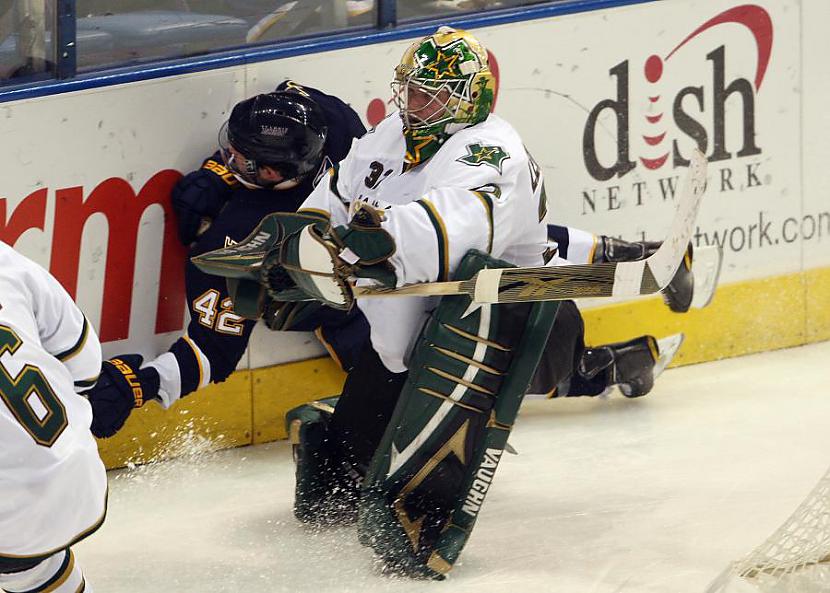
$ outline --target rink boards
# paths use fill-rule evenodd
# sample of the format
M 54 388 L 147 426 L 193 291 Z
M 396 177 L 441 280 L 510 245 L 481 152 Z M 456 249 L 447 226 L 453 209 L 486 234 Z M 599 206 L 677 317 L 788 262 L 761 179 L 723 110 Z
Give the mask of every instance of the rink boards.
M 589 342 L 615 340 L 641 333 L 687 332 L 688 339 L 677 360 L 682 364 L 830 339 L 830 170 L 824 162 L 830 151 L 830 81 L 823 61 L 830 48 L 822 23 L 830 22 L 830 7 L 822 0 L 761 0 L 747 4 L 733 0 L 664 0 L 574 14 L 547 16 L 474 29 L 491 52 L 500 83 L 495 110 L 515 125 L 545 173 L 550 221 L 631 239 L 659 239 L 666 231 L 684 161 L 696 141 L 711 159 L 709 186 L 695 238 L 698 245 L 718 243 L 724 250 L 722 286 L 710 308 L 682 316 L 672 315 L 655 299 L 607 306 L 592 302 L 586 312 Z M 137 351 L 151 357 L 165 350 L 186 325 L 181 247 L 177 246 L 166 196 L 181 173 L 191 170 L 215 147 L 218 128 L 236 101 L 292 78 L 344 97 L 371 125 L 388 113 L 392 70 L 411 38 L 387 42 L 368 38 L 337 50 L 259 61 L 171 76 L 101 86 L 0 104 L 1 160 L 11 167 L 0 185 L 0 238 L 49 268 L 79 302 L 101 335 L 106 355 Z M 101 445 L 108 465 L 121 464 L 143 446 L 152 454 L 183 430 L 212 436 L 228 446 L 283 437 L 280 418 L 284 409 L 302 401 L 336 393 L 342 376 L 311 335 L 277 335 L 258 328 L 239 370 L 226 382 L 164 414 L 156 409 L 140 410 L 123 434 Z

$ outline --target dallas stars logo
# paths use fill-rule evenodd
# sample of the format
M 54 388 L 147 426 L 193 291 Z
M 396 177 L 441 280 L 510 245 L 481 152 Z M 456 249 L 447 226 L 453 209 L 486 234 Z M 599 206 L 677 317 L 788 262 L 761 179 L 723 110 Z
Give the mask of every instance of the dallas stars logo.
M 455 160 L 471 166 L 479 166 L 483 164 L 490 166 L 497 170 L 501 175 L 502 171 L 502 163 L 511 156 L 498 146 L 492 146 L 482 145 L 475 143 L 466 146 L 467 154 Z
M 436 80 L 440 80 L 446 78 L 458 78 L 462 76 L 458 65 L 459 55 L 455 53 L 448 55 L 439 49 L 432 63 L 425 68 L 426 71 L 431 72 Z
M 415 164 L 420 163 L 422 159 L 421 151 L 431 143 L 436 140 L 435 136 L 430 134 L 422 135 L 415 133 L 406 136 L 407 143 L 405 159 L 407 162 Z
M 420 133 L 417 131 L 404 131 L 406 150 L 404 157 L 404 162 L 402 171 L 405 172 L 430 158 L 436 153 L 443 143 L 441 139 L 434 134 Z

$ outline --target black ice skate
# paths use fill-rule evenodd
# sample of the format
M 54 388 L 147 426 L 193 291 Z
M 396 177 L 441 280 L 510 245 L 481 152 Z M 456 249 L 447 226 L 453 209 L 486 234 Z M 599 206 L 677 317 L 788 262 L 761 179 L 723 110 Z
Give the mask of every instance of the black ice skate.
M 655 378 L 660 375 L 675 355 L 683 341 L 683 334 L 677 334 L 658 340 L 648 334 L 629 341 L 605 345 L 594 348 L 586 348 L 579 364 L 578 372 L 586 379 L 593 379 L 602 373 L 607 387 L 618 385 L 625 396 L 631 398 L 645 396 L 653 387 Z

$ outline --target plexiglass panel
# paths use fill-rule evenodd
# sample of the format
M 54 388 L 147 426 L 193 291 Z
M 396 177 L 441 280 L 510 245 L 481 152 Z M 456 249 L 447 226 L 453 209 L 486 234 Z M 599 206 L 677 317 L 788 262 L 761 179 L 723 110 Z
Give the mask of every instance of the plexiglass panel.
M 372 25 L 375 21 L 375 3 L 371 0 L 189 0 L 123 0 L 116 3 L 109 0 L 77 0 L 78 68 L 82 70 L 152 59 L 193 56 L 216 50 L 325 32 L 337 32 L 359 26 Z
M 0 0 L 0 83 L 5 84 L 27 81 L 50 76 L 55 72 L 54 32 L 55 28 L 55 0 Z

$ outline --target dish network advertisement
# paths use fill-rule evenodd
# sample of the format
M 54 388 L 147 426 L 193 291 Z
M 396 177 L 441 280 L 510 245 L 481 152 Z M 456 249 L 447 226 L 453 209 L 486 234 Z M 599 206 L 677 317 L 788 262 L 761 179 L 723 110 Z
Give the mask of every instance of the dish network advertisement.
M 673 214 L 673 200 L 693 146 L 698 145 L 710 159 L 709 189 L 694 240 L 698 245 L 720 244 L 726 252 L 723 282 L 797 270 L 803 242 L 825 240 L 830 233 L 830 214 L 799 199 L 799 103 L 792 91 L 800 82 L 798 4 L 792 1 L 755 3 L 675 1 L 650 3 L 475 30 L 492 54 L 501 80 L 496 111 L 516 126 L 544 171 L 548 183 L 549 217 L 559 223 L 631 239 L 663 237 Z M 0 238 L 47 267 L 89 314 L 110 354 L 134 349 L 150 355 L 160 352 L 185 326 L 184 262 L 187 250 L 178 242 L 169 195 L 174 184 L 214 149 L 218 128 L 235 102 L 290 77 L 346 98 L 370 125 L 387 114 L 391 71 L 409 40 L 287 59 L 0 105 L 0 121 L 6 122 L 5 162 L 13 164 L 0 184 Z M 326 74 L 351 64 L 356 75 L 332 79 Z

